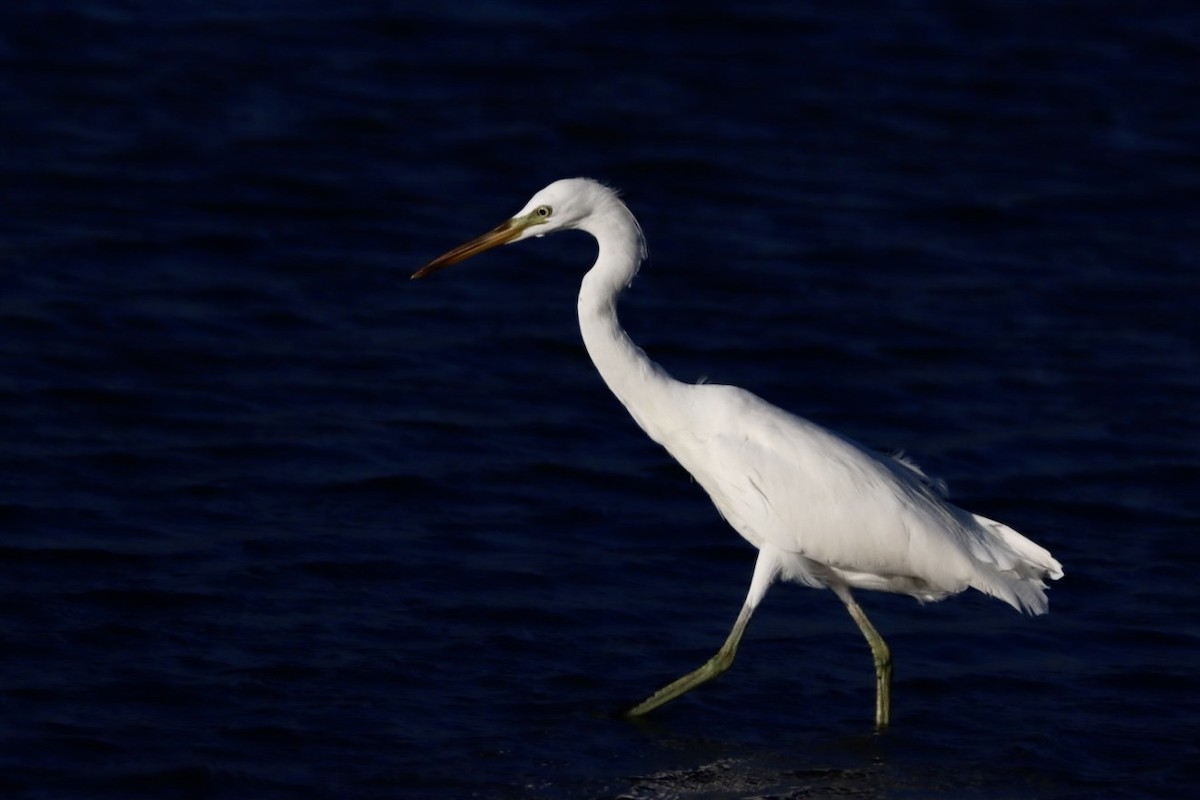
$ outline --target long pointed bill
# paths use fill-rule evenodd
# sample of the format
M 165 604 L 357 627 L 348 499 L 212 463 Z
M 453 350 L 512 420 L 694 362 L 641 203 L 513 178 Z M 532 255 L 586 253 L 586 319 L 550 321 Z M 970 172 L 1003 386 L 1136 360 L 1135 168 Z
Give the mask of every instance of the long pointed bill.
M 411 275 L 411 279 L 419 279 L 485 251 L 510 242 L 517 238 L 530 223 L 530 219 L 523 217 L 508 219 L 492 230 L 464 243 L 435 259 Z

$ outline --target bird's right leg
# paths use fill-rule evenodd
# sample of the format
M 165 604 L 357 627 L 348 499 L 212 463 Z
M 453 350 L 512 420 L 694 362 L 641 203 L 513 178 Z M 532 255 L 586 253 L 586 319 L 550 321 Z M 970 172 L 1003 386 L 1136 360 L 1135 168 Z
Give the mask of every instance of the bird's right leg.
M 643 715 L 656 708 L 717 677 L 726 671 L 733 663 L 739 643 L 753 611 L 752 606 L 744 605 L 728 637 L 717 653 L 699 668 L 676 680 L 659 690 L 645 700 L 626 712 L 626 716 L 635 717 Z
M 831 584 L 831 588 L 843 602 L 870 646 L 876 671 L 876 727 L 880 732 L 887 728 L 890 722 L 890 688 L 892 673 L 892 661 L 890 649 L 879 633 L 870 622 L 861 608 L 854 599 L 848 587 L 840 584 Z

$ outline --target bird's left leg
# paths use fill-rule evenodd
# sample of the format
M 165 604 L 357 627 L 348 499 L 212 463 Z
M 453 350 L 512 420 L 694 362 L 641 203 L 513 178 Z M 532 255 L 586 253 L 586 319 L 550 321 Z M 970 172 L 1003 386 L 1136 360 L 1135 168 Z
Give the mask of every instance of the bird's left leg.
M 717 677 L 726 671 L 733 663 L 738 645 L 753 611 L 752 606 L 744 605 L 728 637 L 717 653 L 700 667 L 659 690 L 645 700 L 626 712 L 626 716 L 634 717 L 643 715 L 656 708 Z
M 750 588 L 745 602 L 728 637 L 717 653 L 699 668 L 672 682 L 626 712 L 626 716 L 634 717 L 643 715 L 666 703 L 679 697 L 692 689 L 717 677 L 729 669 L 734 660 L 738 646 L 752 614 L 768 588 L 780 571 L 780 555 L 768 547 L 762 547 L 756 562 Z
M 876 729 L 881 730 L 887 728 L 890 722 L 890 688 L 892 672 L 892 661 L 890 648 L 870 622 L 861 608 L 854 599 L 848 587 L 841 584 L 831 584 L 831 588 L 843 602 L 869 644 L 872 654 L 876 672 Z

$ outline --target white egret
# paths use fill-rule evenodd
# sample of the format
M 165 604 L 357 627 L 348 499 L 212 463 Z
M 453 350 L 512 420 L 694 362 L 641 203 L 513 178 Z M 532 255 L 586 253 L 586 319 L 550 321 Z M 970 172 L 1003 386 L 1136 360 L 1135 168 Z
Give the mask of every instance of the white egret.
M 598 242 L 598 258 L 582 280 L 577 307 L 585 347 L 604 381 L 649 437 L 661 445 L 705 488 L 723 518 L 759 551 L 748 593 L 727 640 L 707 663 L 650 696 L 626 713 L 641 716 L 729 669 L 747 623 L 769 586 L 779 578 L 833 591 L 844 604 L 870 646 L 876 671 L 876 726 L 882 730 L 890 721 L 891 652 L 850 592 L 859 588 L 910 595 L 921 602 L 938 600 L 971 587 L 1031 614 L 1047 612 L 1045 578 L 1060 579 L 1063 569 L 1047 550 L 1005 525 L 947 503 L 933 482 L 907 460 L 878 456 L 854 442 L 771 405 L 750 392 L 733 386 L 681 383 L 648 358 L 619 325 L 616 300 L 633 279 L 646 253 L 640 224 L 614 191 L 590 179 L 559 180 L 535 194 L 521 211 L 492 230 L 445 253 L 411 276 L 417 279 L 496 246 L 572 228 L 590 233 Z

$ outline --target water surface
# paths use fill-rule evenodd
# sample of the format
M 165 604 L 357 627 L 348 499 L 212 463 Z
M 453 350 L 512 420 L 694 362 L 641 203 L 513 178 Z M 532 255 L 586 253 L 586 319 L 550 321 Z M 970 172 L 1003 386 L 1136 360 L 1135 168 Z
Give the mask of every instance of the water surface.
M 0 789 L 6 797 L 413 797 L 432 798 L 1183 797 L 1197 778 L 1197 601 L 1200 359 L 1196 331 L 1200 22 L 1189 3 L 910 3 L 895 7 L 761 2 L 680 9 L 661 3 L 149 3 L 21 3 L 0 12 L 0 158 L 5 210 L 0 217 Z M 859 635 L 831 594 L 778 585 L 766 598 L 729 676 L 635 725 L 612 713 L 707 658 L 723 639 L 748 586 L 754 552 L 724 525 L 698 487 L 640 432 L 596 376 L 577 337 L 573 294 L 594 250 L 582 233 L 506 248 L 416 285 L 406 275 L 439 252 L 501 220 L 552 179 L 584 174 L 617 184 L 646 229 L 652 256 L 621 309 L 632 336 L 678 378 L 733 383 L 883 450 L 902 449 L 949 483 L 956 502 L 1007 522 L 1051 549 L 1066 567 L 1046 617 L 1030 619 L 975 593 L 926 607 L 892 596 L 860 598 L 895 650 L 894 729 L 873 735 L 870 659 Z

